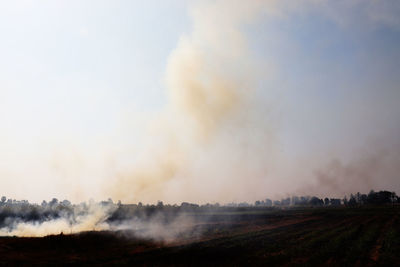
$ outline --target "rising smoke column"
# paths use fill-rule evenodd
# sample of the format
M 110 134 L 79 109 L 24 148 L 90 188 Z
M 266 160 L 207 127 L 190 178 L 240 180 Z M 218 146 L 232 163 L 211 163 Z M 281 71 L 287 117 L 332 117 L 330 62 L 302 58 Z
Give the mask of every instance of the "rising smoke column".
M 160 112 L 158 118 L 151 122 L 151 143 L 140 157 L 140 163 L 135 163 L 128 169 L 121 170 L 116 174 L 117 182 L 113 186 L 112 197 L 129 201 L 156 201 L 156 198 L 172 201 L 181 201 L 187 199 L 189 190 L 192 201 L 218 201 L 227 197 L 233 201 L 237 192 L 247 191 L 246 187 L 252 187 L 257 183 L 251 179 L 261 180 L 263 176 L 265 162 L 269 141 L 270 129 L 263 119 L 267 118 L 269 114 L 258 114 L 258 110 L 253 98 L 257 81 L 251 54 L 248 49 L 243 27 L 252 22 L 257 16 L 262 3 L 257 1 L 246 3 L 239 1 L 217 1 L 198 5 L 192 9 L 193 27 L 192 32 L 181 36 L 176 48 L 169 57 L 166 72 L 166 83 L 169 101 L 165 109 Z

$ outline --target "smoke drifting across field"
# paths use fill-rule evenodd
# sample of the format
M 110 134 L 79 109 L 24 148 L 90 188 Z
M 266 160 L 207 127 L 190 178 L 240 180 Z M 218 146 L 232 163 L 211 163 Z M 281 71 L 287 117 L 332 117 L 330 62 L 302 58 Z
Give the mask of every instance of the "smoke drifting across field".
M 201 202 L 253 200 L 265 196 L 278 196 L 296 192 L 318 194 L 331 194 L 341 198 L 346 193 L 373 188 L 386 188 L 391 185 L 400 186 L 394 173 L 399 173 L 399 158 L 391 145 L 396 139 L 398 129 L 379 124 L 379 112 L 366 118 L 362 106 L 370 105 L 371 109 L 382 110 L 382 104 L 390 95 L 397 96 L 391 81 L 380 84 L 386 89 L 378 101 L 355 98 L 341 104 L 346 108 L 333 107 L 334 115 L 327 113 L 320 127 L 338 125 L 332 131 L 347 133 L 348 137 L 340 137 L 341 145 L 325 144 L 320 152 L 311 141 L 308 149 L 296 158 L 282 152 L 282 132 L 280 119 L 286 119 L 277 103 L 270 104 L 269 91 L 278 91 L 271 83 L 259 84 L 269 78 L 273 79 L 274 72 L 259 71 L 260 66 L 250 48 L 245 31 L 264 17 L 284 19 L 318 13 L 343 28 L 355 23 L 351 10 L 357 9 L 356 15 L 371 28 L 386 25 L 398 28 L 399 22 L 392 17 L 390 10 L 378 6 L 373 2 L 351 1 L 337 5 L 323 1 L 302 1 L 294 3 L 286 1 L 216 1 L 199 4 L 191 10 L 193 21 L 192 31 L 182 36 L 169 58 L 166 73 L 168 104 L 150 124 L 150 139 L 139 157 L 140 161 L 118 171 L 116 181 L 110 184 L 112 197 L 129 201 L 156 201 L 155 197 L 170 202 L 188 201 Z M 384 137 L 376 144 L 370 145 L 370 136 L 375 136 L 374 123 L 381 127 Z M 315 142 L 329 142 L 331 133 L 316 130 Z M 377 89 L 363 84 L 358 84 L 365 89 L 356 89 L 366 94 Z M 305 120 L 318 117 L 319 110 L 311 110 Z M 362 139 L 365 144 L 351 149 L 352 143 Z M 304 136 L 299 134 L 296 143 L 301 143 Z M 303 128 L 319 127 L 304 123 Z M 366 187 L 359 188 L 359 183 L 363 183 Z M 319 90 L 324 90 L 325 80 Z M 371 170 L 371 160 L 376 168 Z
M 49 235 L 68 234 L 74 234 L 85 231 L 124 231 L 124 235 L 131 237 L 148 239 L 160 242 L 172 242 L 187 235 L 193 238 L 200 236 L 201 232 L 195 229 L 196 223 L 200 222 L 193 216 L 189 216 L 187 212 L 191 210 L 182 210 L 175 207 L 170 211 L 166 211 L 159 207 L 123 207 L 119 204 L 115 204 L 109 201 L 97 203 L 92 201 L 88 203 L 74 204 L 66 203 L 62 203 L 42 204 L 41 206 L 24 202 L 0 203 L 0 236 L 41 237 Z M 204 224 L 204 217 L 202 221 Z
M 105 221 L 116 208 L 116 205 L 100 205 L 97 203 L 84 204 L 71 206 L 58 205 L 43 207 L 33 207 L 28 204 L 10 205 L 6 207 L 2 207 L 2 216 L 8 216 L 1 225 L 0 231 L 0 235 L 5 236 L 34 236 L 38 237 L 47 235 L 64 233 L 66 234 L 75 233 L 83 231 L 96 230 L 109 230 L 110 226 Z
M 215 202 L 248 201 L 291 194 L 293 192 L 324 194 L 340 197 L 345 193 L 392 187 L 398 191 L 400 184 L 395 174 L 399 172 L 400 162 L 396 146 L 391 146 L 392 140 L 398 138 L 399 129 L 398 84 L 395 80 L 376 78 L 376 86 L 361 78 L 372 76 L 369 72 L 352 73 L 358 80 L 327 67 L 334 63 L 338 70 L 347 65 L 339 53 L 329 56 L 326 65 L 311 60 L 319 57 L 318 48 L 328 46 L 333 41 L 327 38 L 311 44 L 317 48 L 308 50 L 297 43 L 286 57 L 277 59 L 288 63 L 280 69 L 266 69 L 267 63 L 258 61 L 248 38 L 249 32 L 255 29 L 264 34 L 263 29 L 269 23 L 284 24 L 278 31 L 285 32 L 285 20 L 300 26 L 292 31 L 300 31 L 308 26 L 306 17 L 316 15 L 326 24 L 335 24 L 336 35 L 344 34 L 347 27 L 362 27 L 361 33 L 382 26 L 398 29 L 397 2 L 382 6 L 373 1 L 343 1 L 339 2 L 311 1 L 208 1 L 195 4 L 190 12 L 192 23 L 190 32 L 181 36 L 169 57 L 165 73 L 167 103 L 158 111 L 133 111 L 122 121 L 132 123 L 135 134 L 123 127 L 110 134 L 77 137 L 48 127 L 40 135 L 37 143 L 14 142 L 1 131 L 2 148 L 0 152 L 1 164 L 2 185 L 19 198 L 26 198 L 24 190 L 35 193 L 35 197 L 49 198 L 49 194 L 79 202 L 90 198 L 103 199 L 108 197 L 128 203 L 135 202 L 154 203 L 159 199 L 171 204 L 186 201 L 198 203 Z M 362 59 L 354 65 L 373 66 L 373 70 L 388 69 L 388 58 L 375 59 L 354 53 Z M 351 143 L 360 140 L 367 142 L 369 137 L 377 134 L 383 136 L 378 145 L 373 145 L 365 156 L 362 149 L 355 150 Z M 290 95 L 284 109 L 276 98 L 269 98 L 269 91 Z M 90 230 L 93 226 L 87 217 L 76 223 L 77 230 Z M 283 83 L 274 83 L 275 74 L 290 69 Z M 290 41 L 277 41 L 267 35 L 268 43 L 278 42 L 277 49 L 292 45 Z M 338 86 L 327 92 L 328 97 L 322 97 L 325 87 L 331 84 Z M 284 132 L 285 124 L 296 125 L 289 134 Z M 57 222 L 61 229 L 67 226 L 69 218 Z M 310 66 L 323 72 L 302 72 Z M 92 100 L 92 94 L 82 95 L 83 102 Z M 28 231 L 31 227 L 23 224 L 15 228 Z M 318 90 L 307 90 L 314 82 L 319 86 Z M 275 50 L 264 52 L 272 59 Z M 293 87 L 292 91 L 284 89 L 286 82 Z M 28 176 L 23 184 L 16 178 Z M 374 47 L 366 52 L 386 50 Z M 296 63 L 296 54 L 305 54 Z M 99 92 L 97 98 L 108 98 Z M 366 186 L 359 189 L 361 179 Z M 288 134 L 296 141 L 289 142 Z M 365 47 L 354 41 L 356 47 Z M 349 91 L 340 91 L 341 86 Z M 303 148 L 296 151 L 295 145 Z M 310 37 L 300 35 L 298 39 Z M 288 36 L 276 34 L 279 38 Z
M 349 193 L 349 188 L 355 189 L 359 192 L 367 192 L 373 188 L 376 190 L 380 190 L 387 188 L 394 190 L 393 185 L 395 185 L 399 179 L 400 165 L 400 152 L 398 144 L 393 144 L 392 147 L 385 147 L 380 144 L 369 149 L 365 149 L 363 153 L 360 153 L 360 156 L 346 163 L 337 158 L 333 160 L 324 166 L 317 169 L 314 174 L 316 178 L 316 184 L 304 188 L 302 192 L 308 192 L 312 193 L 317 192 L 324 194 L 334 192 L 336 196 L 343 196 Z
M 111 153 L 104 163 L 101 153 L 92 160 L 91 153 L 80 153 L 80 149 L 73 151 L 71 157 L 54 156 L 53 167 L 67 177 L 75 176 L 72 181 L 79 179 L 84 174 L 95 175 L 99 171 L 92 172 L 87 168 L 80 167 L 100 160 L 103 170 L 113 178 L 104 180 L 104 195 L 127 202 L 142 201 L 146 203 L 160 199 L 170 202 L 189 200 L 198 202 L 245 199 L 251 194 L 256 194 L 261 197 L 262 187 L 266 186 L 264 178 L 268 171 L 273 152 L 274 135 L 272 130 L 273 126 L 267 108 L 255 98 L 257 83 L 254 63 L 241 27 L 254 21 L 260 12 L 261 1 L 249 3 L 218 1 L 199 5 L 192 9 L 193 29 L 191 33 L 182 36 L 168 61 L 165 80 L 168 91 L 168 102 L 164 109 L 155 114 L 155 118 L 139 126 L 145 133 L 141 148 L 133 147 L 135 154 L 133 161 L 122 159 L 119 153 Z M 183 213 L 175 214 L 174 218 L 167 220 L 162 212 L 145 219 L 133 216 L 127 220 L 114 222 L 107 220 L 116 209 L 115 205 L 104 205 L 92 204 L 69 207 L 65 212 L 56 212 L 54 217 L 39 216 L 38 220 L 28 221 L 18 218 L 8 218 L 5 227 L 0 230 L 0 235 L 37 236 L 95 230 L 140 230 L 134 235 L 159 240 L 174 240 L 176 236 L 188 231 L 193 227 L 194 221 Z M 85 192 L 77 192 L 78 196 L 83 197 Z M 93 147 L 93 154 L 100 149 Z M 85 173 L 77 173 L 83 169 Z M 72 150 L 77 144 L 72 144 Z

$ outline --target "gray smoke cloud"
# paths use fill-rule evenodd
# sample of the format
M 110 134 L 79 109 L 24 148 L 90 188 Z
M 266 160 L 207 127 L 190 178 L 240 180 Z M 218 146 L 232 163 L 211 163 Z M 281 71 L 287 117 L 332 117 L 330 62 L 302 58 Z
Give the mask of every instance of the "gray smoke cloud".
M 366 151 L 359 149 L 347 153 L 354 140 L 368 140 L 366 132 L 374 134 L 376 128 L 398 139 L 398 119 L 391 115 L 399 112 L 396 101 L 398 94 L 397 83 L 384 80 L 375 87 L 363 83 L 354 85 L 372 91 L 368 101 L 362 101 L 363 89 L 351 94 L 351 86 L 341 79 L 337 86 L 349 86 L 348 100 L 326 112 L 328 100 L 310 108 L 299 105 L 289 106 L 289 110 L 298 108 L 291 113 L 302 113 L 296 119 L 305 133 L 295 133 L 298 144 L 307 139 L 307 153 L 291 156 L 283 152 L 281 121 L 288 124 L 285 112 L 279 115 L 279 105 L 268 93 L 282 89 L 268 80 L 274 78 L 274 69 L 267 73 L 260 69 L 260 63 L 252 50 L 246 30 L 257 24 L 260 19 L 273 18 L 283 22 L 300 16 L 317 14 L 345 29 L 360 26 L 363 31 L 384 27 L 399 29 L 398 5 L 393 0 L 380 5 L 377 1 L 239 1 L 214 1 L 198 3 L 191 9 L 192 27 L 189 33 L 182 35 L 168 60 L 165 79 L 168 101 L 164 108 L 152 114 L 129 114 L 127 121 L 134 121 L 132 128 L 141 133 L 131 137 L 137 144 L 119 144 L 119 135 L 91 140 L 61 139 L 60 152 L 38 157 L 27 164 L 37 176 L 59 174 L 57 179 L 52 179 L 46 190 L 60 191 L 67 187 L 65 194 L 81 200 L 92 194 L 120 199 L 125 202 L 155 202 L 160 199 L 169 203 L 189 202 L 249 201 L 299 192 L 306 194 L 322 194 L 342 196 L 353 192 L 386 189 L 400 190 L 398 146 L 390 146 L 388 140 L 383 139 Z M 92 204 L 84 208 L 74 207 L 72 211 L 42 221 L 30 222 L 12 220 L 0 233 L 10 235 L 43 235 L 61 232 L 116 229 L 148 225 L 146 236 L 161 236 L 168 240 L 180 232 L 171 229 L 172 236 L 162 230 L 165 225 L 156 215 L 154 220 L 129 219 L 113 226 L 108 220 L 116 207 Z M 183 227 L 194 223 L 184 215 L 180 215 L 169 223 L 172 229 Z M 329 141 L 330 132 L 344 132 L 340 145 Z M 306 132 L 312 125 L 333 127 L 323 131 Z M 43 162 L 49 163 L 51 172 L 37 169 Z M 322 151 L 315 150 L 314 143 L 325 143 Z M 0 155 L 14 152 L 13 146 L 7 146 L 7 152 L 0 151 Z M 318 73 L 306 78 L 315 82 L 319 80 Z M 9 177 L 12 183 L 13 175 L 0 169 L 2 175 Z M 320 83 L 322 91 L 330 79 Z M 43 188 L 40 183 L 32 183 L 32 187 Z M 296 100 L 304 94 L 297 92 Z M 376 68 L 386 64 L 384 60 Z M 48 152 L 48 147 L 39 147 Z
M 305 189 L 303 192 L 307 191 L 311 193 L 317 193 L 322 195 L 329 194 L 341 197 L 356 192 L 368 192 L 371 190 L 387 190 L 396 191 L 398 190 L 400 167 L 400 150 L 398 145 L 393 145 L 391 148 L 373 145 L 372 148 L 364 150 L 355 158 L 347 162 L 337 159 L 333 159 L 324 166 L 314 171 L 315 179 L 315 184 Z
M 190 209 L 171 207 L 165 211 L 163 207 L 137 206 L 133 207 L 129 205 L 123 206 L 116 204 L 111 201 L 96 202 L 92 201 L 79 204 L 72 204 L 68 201 L 43 203 L 42 205 L 30 204 L 26 201 L 10 201 L 0 203 L 0 236 L 41 237 L 49 235 L 68 234 L 74 234 L 86 231 L 123 231 L 125 236 L 151 240 L 159 242 L 173 242 L 186 236 L 193 238 L 197 238 L 201 235 L 201 231 L 194 229 L 199 222 L 193 216 L 189 216 Z

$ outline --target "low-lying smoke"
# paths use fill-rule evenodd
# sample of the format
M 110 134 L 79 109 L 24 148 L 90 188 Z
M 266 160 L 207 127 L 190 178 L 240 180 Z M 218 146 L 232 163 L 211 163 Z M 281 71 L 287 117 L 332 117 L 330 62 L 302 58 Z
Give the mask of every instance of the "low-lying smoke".
M 124 231 L 125 235 L 137 238 L 148 239 L 160 242 L 173 242 L 179 238 L 183 238 L 187 235 L 194 239 L 202 233 L 195 230 L 196 221 L 193 216 L 188 216 L 187 210 L 180 210 L 176 208 L 172 211 L 164 211 L 162 207 L 139 207 L 121 206 L 121 204 L 115 204 L 111 201 L 97 203 L 92 201 L 88 203 L 82 203 L 78 205 L 73 205 L 68 202 L 43 204 L 39 205 L 16 201 L 8 203 L 0 203 L 0 236 L 39 237 L 50 235 L 67 234 L 73 234 L 85 231 Z
M 2 222 L 0 230 L 0 235 L 19 236 L 44 236 L 54 234 L 66 233 L 67 234 L 93 230 L 105 230 L 109 229 L 109 225 L 105 221 L 116 208 L 116 206 L 110 203 L 106 205 L 101 205 L 90 201 L 89 204 L 83 203 L 79 205 L 61 204 L 48 204 L 36 207 L 26 203 L 2 204 L 1 209 Z
M 340 16 L 347 6 L 357 7 L 369 2 L 363 16 L 389 24 L 399 25 L 397 17 L 384 18 L 384 12 L 373 13 L 376 3 L 371 1 L 345 1 L 338 6 L 325 1 L 300 1 L 295 3 L 287 1 L 243 1 L 236 0 L 200 3 L 190 12 L 193 19 L 192 30 L 180 38 L 167 63 L 165 82 L 168 100 L 166 106 L 151 117 L 139 112 L 140 123 L 134 125 L 135 131 L 141 131 L 140 138 L 131 137 L 134 144 L 118 144 L 118 136 L 102 139 L 97 139 L 88 145 L 87 155 L 78 149 L 84 147 L 88 140 L 62 140 L 61 152 L 48 155 L 52 172 L 39 170 L 35 154 L 34 161 L 25 160 L 34 172 L 33 176 L 61 174 L 57 179 L 53 179 L 46 190 L 53 191 L 69 188 L 66 196 L 82 200 L 102 186 L 102 192 L 95 196 L 118 198 L 126 203 L 138 202 L 155 203 L 158 199 L 172 204 L 187 201 L 199 203 L 211 202 L 252 201 L 278 194 L 294 192 L 315 178 L 315 185 L 307 185 L 302 193 L 325 194 L 341 197 L 352 192 L 387 189 L 394 185 L 399 186 L 398 177 L 400 162 L 397 147 L 386 148 L 370 154 L 359 153 L 350 161 L 339 159 L 325 165 L 311 148 L 306 160 L 280 154 L 277 126 L 269 104 L 259 91 L 269 89 L 259 84 L 257 63 L 247 41 L 245 28 L 265 14 L 284 17 L 295 10 L 318 12 L 320 7 L 334 21 L 341 20 L 341 25 L 351 24 Z M 161 214 L 145 218 L 133 216 L 115 223 L 110 219 L 119 206 L 112 204 L 102 205 L 92 204 L 68 207 L 62 212 L 39 214 L 39 219 L 25 220 L 18 217 L 9 217 L 0 230 L 1 235 L 40 236 L 62 232 L 68 233 L 89 230 L 136 229 L 145 236 L 170 240 L 193 223 L 192 219 L 184 214 L 179 214 L 167 223 Z M 8 158 L 4 154 L 16 155 L 14 165 L 18 176 L 23 168 L 12 144 L 5 151 L 3 146 L 0 158 Z M 0 174 L 13 180 L 13 176 L 1 168 Z M 101 145 L 110 139 L 114 139 L 109 147 Z M 32 187 L 43 188 L 41 183 L 32 183 Z M 310 175 L 310 169 L 316 169 L 315 173 Z M 47 139 L 46 144 L 53 146 Z M 308 164 L 299 164 L 304 160 Z M 51 151 L 46 147 L 41 150 Z

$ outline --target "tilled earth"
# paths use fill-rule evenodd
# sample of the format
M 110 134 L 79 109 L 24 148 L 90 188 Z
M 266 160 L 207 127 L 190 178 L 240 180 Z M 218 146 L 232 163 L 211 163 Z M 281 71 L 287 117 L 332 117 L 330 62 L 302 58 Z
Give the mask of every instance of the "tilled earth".
M 179 266 L 205 265 L 210 266 L 290 266 L 295 265 L 318 266 L 372 266 L 376 265 L 395 266 L 400 264 L 400 207 L 362 207 L 360 208 L 342 208 L 274 210 L 266 209 L 244 209 L 236 212 L 207 214 L 193 214 L 199 222 L 187 233 L 174 240 L 160 241 L 140 238 L 132 231 L 104 232 L 87 232 L 70 235 L 58 235 L 36 238 L 0 237 L 0 264 L 7 266 L 14 265 L 23 266 L 42 265 L 101 265 L 158 266 L 162 265 Z M 201 216 L 208 217 L 201 223 Z

